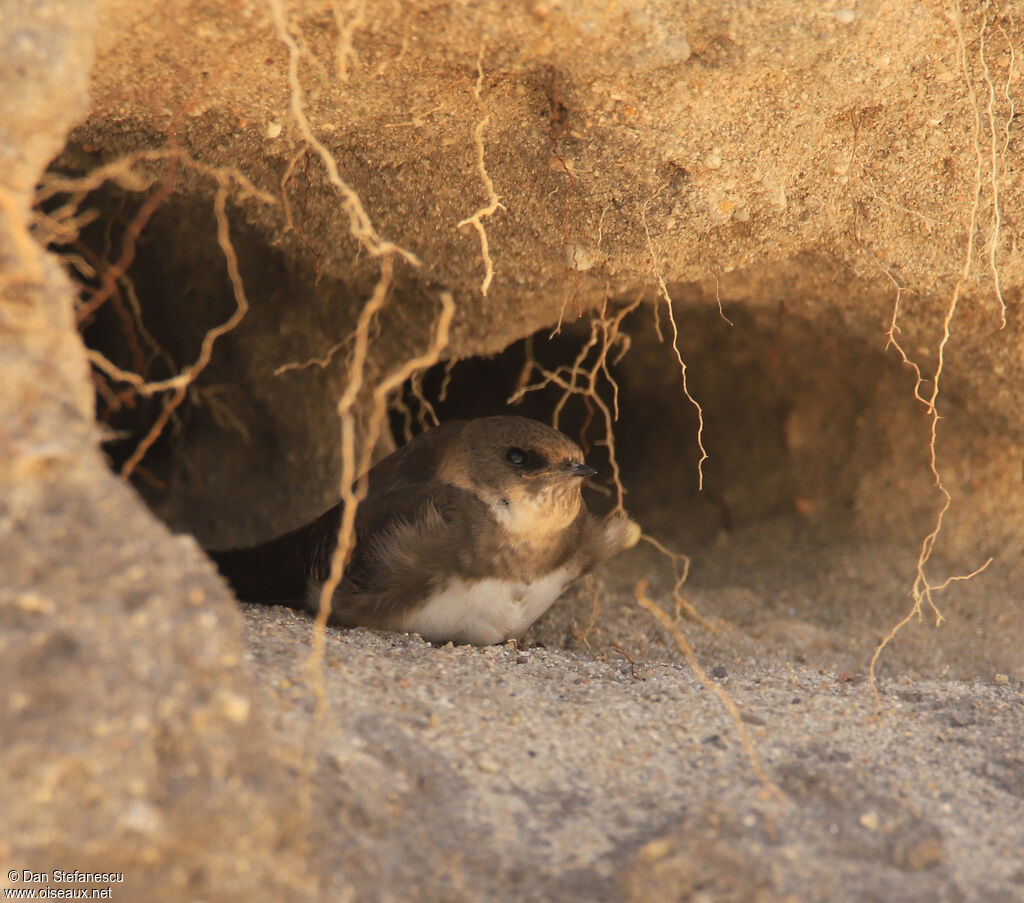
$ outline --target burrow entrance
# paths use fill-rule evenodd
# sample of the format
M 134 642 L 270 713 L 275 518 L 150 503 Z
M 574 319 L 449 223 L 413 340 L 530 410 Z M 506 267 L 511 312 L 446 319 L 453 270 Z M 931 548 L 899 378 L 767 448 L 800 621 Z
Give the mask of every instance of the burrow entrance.
M 691 559 L 685 597 L 719 629 L 694 628 L 705 654 L 728 662 L 776 656 L 861 672 L 876 642 L 907 608 L 920 545 L 940 506 L 929 467 L 929 418 L 913 394 L 913 377 L 883 343 L 856 335 L 799 287 L 740 303 L 709 295 L 707 286 L 673 286 L 675 329 L 652 288 L 626 318 L 597 385 L 602 404 L 617 411 L 613 444 L 627 508 L 653 538 Z M 333 410 L 344 379 L 351 325 L 372 286 L 321 271 L 256 229 L 235 222 L 232 233 L 251 310 L 238 328 L 220 339 L 210 363 L 130 476 L 158 517 L 208 546 L 259 541 L 311 519 L 337 499 L 337 421 Z M 196 358 L 206 331 L 227 318 L 235 305 L 208 202 L 181 194 L 157 209 L 112 297 L 81 323 L 86 342 L 119 366 L 161 380 Z M 388 423 L 396 444 L 437 417 L 444 420 L 513 412 L 550 422 L 557 410 L 561 429 L 581 442 L 601 474 L 587 498 L 594 510 L 608 510 L 617 493 L 602 407 L 582 393 L 563 399 L 568 370 L 594 334 L 590 313 L 552 334 L 550 328 L 519 339 L 495 356 L 449 361 L 419 375 L 397 398 Z M 612 649 L 634 657 L 674 655 L 633 599 L 632 588 L 641 577 L 670 605 L 674 564 L 647 545 L 624 557 L 550 613 L 534 630 L 541 641 L 604 656 Z M 920 631 L 896 643 L 892 666 L 970 674 L 982 667 L 1010 668 L 1016 654 L 986 600 L 1021 562 L 1003 556 L 1002 565 L 951 598 L 957 624 L 938 635 Z M 105 448 L 113 469 L 122 469 L 163 411 L 164 396 L 146 398 L 96 371 L 98 415 L 109 431 Z M 99 215 L 63 253 L 76 265 L 86 306 L 139 201 L 114 188 L 94 198 Z M 407 283 L 398 285 L 374 332 L 372 372 L 380 374 L 417 351 L 433 315 L 430 293 Z M 640 297 L 635 292 L 617 292 L 604 309 L 609 319 Z M 545 370 L 563 381 L 525 392 L 513 408 L 506 402 L 519 390 L 543 383 Z M 593 364 L 593 352 L 581 360 L 576 384 Z M 687 399 L 676 351 L 686 365 Z M 1007 550 L 975 548 L 978 557 Z

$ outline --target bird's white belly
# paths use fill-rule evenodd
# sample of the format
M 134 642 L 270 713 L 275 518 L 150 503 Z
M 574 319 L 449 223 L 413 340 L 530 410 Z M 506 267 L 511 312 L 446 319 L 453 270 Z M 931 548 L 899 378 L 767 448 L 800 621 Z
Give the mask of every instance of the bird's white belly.
M 511 638 L 519 638 L 550 606 L 577 575 L 562 567 L 541 579 L 526 583 L 491 578 L 477 581 L 453 580 L 416 609 L 403 615 L 396 627 L 401 630 L 417 633 L 428 640 L 438 642 L 452 641 L 483 645 L 501 643 Z

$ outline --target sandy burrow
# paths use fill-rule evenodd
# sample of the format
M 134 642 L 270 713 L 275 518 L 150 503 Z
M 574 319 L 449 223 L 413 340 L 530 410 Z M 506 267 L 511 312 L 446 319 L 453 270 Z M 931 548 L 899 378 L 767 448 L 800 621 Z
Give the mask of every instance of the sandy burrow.
M 275 729 L 291 752 L 312 814 L 311 871 L 322 875 L 331 898 L 394 900 L 888 900 L 1024 900 L 1024 700 L 1020 685 L 904 680 L 885 682 L 878 714 L 867 683 L 802 667 L 716 668 L 716 678 L 736 700 L 769 774 L 787 796 L 781 803 L 756 781 L 731 722 L 717 699 L 683 666 L 655 662 L 599 661 L 557 649 L 436 647 L 406 635 L 328 629 L 321 676 L 328 708 L 315 717 L 309 619 L 284 609 L 249 607 L 246 634 L 255 679 L 276 694 Z

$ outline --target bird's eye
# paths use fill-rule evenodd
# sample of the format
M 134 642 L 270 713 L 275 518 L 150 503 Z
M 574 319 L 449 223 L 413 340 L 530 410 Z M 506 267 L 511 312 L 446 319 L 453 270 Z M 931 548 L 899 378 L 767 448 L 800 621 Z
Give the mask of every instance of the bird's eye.
M 505 456 L 510 463 L 516 466 L 521 466 L 525 464 L 527 459 L 527 454 L 523 449 L 516 447 L 511 447 L 506 451 Z

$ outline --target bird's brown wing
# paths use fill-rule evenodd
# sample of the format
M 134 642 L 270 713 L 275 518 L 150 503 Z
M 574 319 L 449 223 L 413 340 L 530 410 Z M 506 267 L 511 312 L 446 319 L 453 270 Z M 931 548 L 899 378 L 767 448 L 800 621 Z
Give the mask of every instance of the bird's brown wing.
M 343 505 L 339 503 L 314 520 L 294 530 L 252 547 L 206 551 L 241 600 L 272 604 L 288 604 L 304 609 L 310 579 L 326 579 L 335 545 Z M 371 537 L 393 517 L 412 516 L 422 499 L 438 493 L 436 478 L 444 448 L 466 425 L 461 421 L 453 421 L 418 436 L 373 467 L 369 473 L 369 495 L 359 511 L 358 533 Z
M 472 494 L 440 481 L 427 481 L 375 495 L 358 509 L 356 521 L 356 544 L 342 580 L 333 597 L 331 622 L 343 625 L 385 626 L 404 611 L 423 603 L 434 590 L 453 577 L 473 577 L 482 565 L 478 536 L 494 528 L 487 508 Z M 319 543 L 322 551 L 313 564 L 309 603 L 314 610 L 319 607 L 319 588 L 329 573 L 337 532 L 336 524 L 329 542 Z

